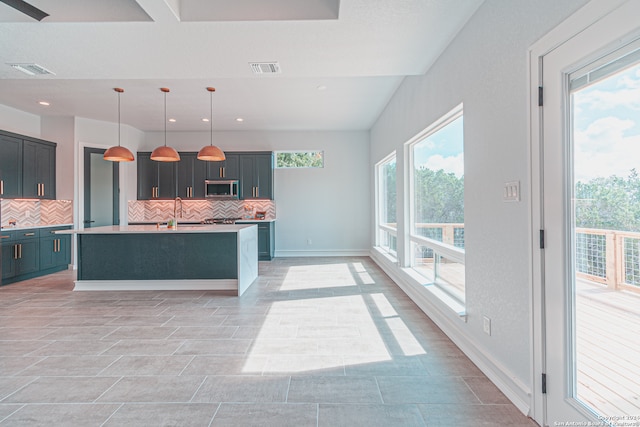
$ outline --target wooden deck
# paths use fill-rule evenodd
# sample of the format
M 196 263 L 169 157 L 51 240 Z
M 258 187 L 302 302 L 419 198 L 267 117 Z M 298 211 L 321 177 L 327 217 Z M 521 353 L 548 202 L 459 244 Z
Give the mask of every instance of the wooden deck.
M 606 416 L 640 415 L 640 293 L 623 290 L 612 290 L 605 285 L 578 278 L 576 293 L 576 338 L 577 390 L 578 398 L 599 413 Z M 441 278 L 449 280 L 450 292 L 454 293 L 461 292 L 464 296 L 464 265 L 452 263 L 440 265 Z M 433 277 L 433 263 L 423 259 L 423 264 L 416 268 L 427 277 Z
M 610 416 L 633 415 L 640 415 L 640 337 L 640 295 L 627 291 L 612 291 L 601 285 L 578 279 L 576 297 L 576 334 L 577 388 L 578 398 L 601 414 Z

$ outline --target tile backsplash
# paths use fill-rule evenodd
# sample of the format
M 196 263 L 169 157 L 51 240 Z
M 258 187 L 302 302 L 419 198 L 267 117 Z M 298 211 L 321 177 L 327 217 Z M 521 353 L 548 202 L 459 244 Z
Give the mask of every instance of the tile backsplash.
M 270 200 L 183 200 L 182 204 L 184 221 L 195 221 L 199 222 L 207 218 L 244 218 L 254 215 L 256 211 L 262 211 L 266 212 L 266 219 L 276 219 L 275 202 Z M 174 204 L 174 200 L 150 200 L 146 201 L 128 201 L 128 217 L 129 223 L 140 222 L 166 222 L 173 216 Z
M 15 220 L 18 227 L 23 227 L 47 225 L 68 224 L 73 223 L 73 203 L 69 200 L 34 200 L 12 199 L 2 199 L 0 203 L 2 226 L 7 226 L 10 220 Z

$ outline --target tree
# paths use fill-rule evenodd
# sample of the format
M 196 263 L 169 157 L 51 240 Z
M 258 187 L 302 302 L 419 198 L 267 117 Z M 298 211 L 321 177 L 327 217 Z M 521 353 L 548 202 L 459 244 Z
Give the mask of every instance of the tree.
M 618 230 L 625 231 L 640 231 L 640 179 L 635 169 L 632 169 L 627 179 L 613 175 L 606 178 L 602 177 L 595 178 L 586 183 L 578 181 L 575 185 L 575 215 L 576 227 Z
M 323 153 L 319 151 L 317 152 L 281 152 L 277 153 L 277 167 L 286 168 L 303 168 L 307 167 L 316 168 L 324 166 L 323 159 Z

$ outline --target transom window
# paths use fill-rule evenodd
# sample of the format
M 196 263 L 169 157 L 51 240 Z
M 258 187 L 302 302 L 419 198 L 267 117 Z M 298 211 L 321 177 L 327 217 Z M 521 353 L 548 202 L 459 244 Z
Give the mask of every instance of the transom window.
M 276 154 L 276 168 L 324 168 L 324 151 L 278 151 Z

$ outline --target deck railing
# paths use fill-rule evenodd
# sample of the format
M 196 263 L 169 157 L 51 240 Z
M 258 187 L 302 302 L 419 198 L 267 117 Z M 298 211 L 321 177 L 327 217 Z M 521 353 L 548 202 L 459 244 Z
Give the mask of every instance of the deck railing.
M 640 292 L 640 232 L 629 232 L 613 230 L 586 228 L 576 228 L 575 239 L 575 266 L 577 277 L 602 284 L 613 290 L 624 289 Z M 464 223 L 418 223 L 416 227 L 416 234 L 423 237 L 460 248 L 464 248 Z M 381 227 L 387 237 L 387 244 L 391 252 L 395 253 L 397 240 L 395 223 Z M 422 247 L 422 253 L 418 256 L 422 263 L 432 262 L 434 257 L 433 249 L 429 247 L 429 242 L 425 240 Z
M 587 228 L 576 228 L 575 247 L 576 271 L 578 277 L 606 285 L 610 290 L 625 289 L 640 292 L 640 233 Z

